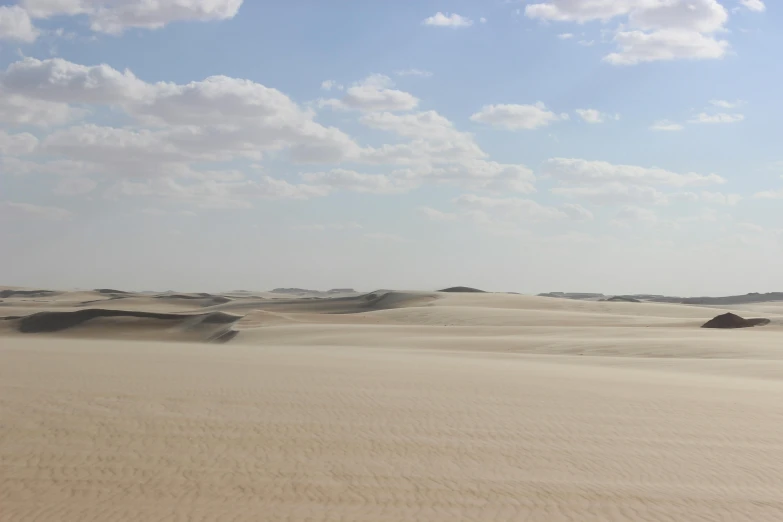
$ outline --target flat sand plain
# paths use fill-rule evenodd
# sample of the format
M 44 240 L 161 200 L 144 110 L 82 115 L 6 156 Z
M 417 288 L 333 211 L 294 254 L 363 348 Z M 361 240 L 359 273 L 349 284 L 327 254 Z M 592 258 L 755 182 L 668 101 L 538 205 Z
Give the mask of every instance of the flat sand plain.
M 0 304 L 0 316 L 23 317 L 42 311 L 69 312 L 94 308 L 172 314 L 170 318 L 100 317 L 55 331 L 20 333 L 20 319 L 0 320 L 0 522 L 241 521 L 740 521 L 783 520 L 783 303 L 765 303 L 732 309 L 745 316 L 772 318 L 770 326 L 734 331 L 702 330 L 698 326 L 725 309 L 666 304 L 585 302 L 515 295 L 385 292 L 332 299 L 281 299 L 269 294 L 213 296 L 196 294 L 174 296 L 65 292 L 46 296 L 4 298 Z M 238 315 L 234 337 L 218 344 L 200 318 L 218 312 Z

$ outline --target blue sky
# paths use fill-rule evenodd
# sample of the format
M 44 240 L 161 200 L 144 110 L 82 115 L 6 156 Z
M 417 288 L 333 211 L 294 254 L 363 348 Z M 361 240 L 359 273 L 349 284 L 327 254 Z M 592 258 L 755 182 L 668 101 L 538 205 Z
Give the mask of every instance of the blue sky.
M 0 240 L 6 248 L 0 263 L 3 284 L 62 287 L 209 290 L 287 286 L 427 289 L 459 284 L 516 292 L 566 291 L 645 292 L 693 295 L 773 290 L 783 288 L 783 274 L 777 267 L 783 251 L 783 160 L 779 145 L 783 100 L 779 95 L 783 15 L 776 4 L 754 0 L 587 0 L 360 2 L 213 0 L 0 0 Z

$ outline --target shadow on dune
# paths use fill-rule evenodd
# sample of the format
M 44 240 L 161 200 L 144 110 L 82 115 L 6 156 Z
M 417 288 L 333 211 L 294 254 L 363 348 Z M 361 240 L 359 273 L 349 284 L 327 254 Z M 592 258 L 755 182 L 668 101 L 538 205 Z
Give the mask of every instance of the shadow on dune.
M 233 327 L 243 316 L 221 312 L 214 312 L 203 314 L 181 314 L 120 310 L 114 310 L 94 308 L 67 312 L 49 311 L 35 313 L 28 316 L 11 318 L 18 321 L 17 328 L 19 332 L 29 334 L 58 332 L 71 329 L 95 319 L 106 318 L 130 318 L 142 320 L 149 319 L 170 322 L 172 326 L 180 326 L 182 331 L 203 330 L 204 339 L 211 342 L 225 342 L 233 338 L 237 333 Z M 139 323 L 138 330 L 144 330 L 143 326 Z

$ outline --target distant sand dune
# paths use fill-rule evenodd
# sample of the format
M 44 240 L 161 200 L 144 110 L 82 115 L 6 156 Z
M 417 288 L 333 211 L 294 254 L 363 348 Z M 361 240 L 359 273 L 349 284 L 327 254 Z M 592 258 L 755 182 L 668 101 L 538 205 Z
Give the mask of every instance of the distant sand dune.
M 171 314 L 139 311 L 113 310 L 92 308 L 74 311 L 48 311 L 35 313 L 28 316 L 6 318 L 6 328 L 15 328 L 22 334 L 36 334 L 68 331 L 72 335 L 91 337 L 98 336 L 127 338 L 126 333 L 130 331 L 139 339 L 156 338 L 155 332 L 164 331 L 166 339 L 173 337 L 184 340 L 194 340 L 194 333 L 200 338 L 213 342 L 226 342 L 238 333 L 232 327 L 242 316 L 220 312 L 214 312 L 202 314 Z M 182 335 L 170 335 L 177 331 Z

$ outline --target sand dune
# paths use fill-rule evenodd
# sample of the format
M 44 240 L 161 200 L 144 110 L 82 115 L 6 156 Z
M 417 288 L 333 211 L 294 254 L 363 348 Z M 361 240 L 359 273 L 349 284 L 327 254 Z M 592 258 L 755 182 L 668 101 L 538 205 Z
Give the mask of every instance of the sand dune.
M 722 312 L 716 308 L 671 304 L 576 301 L 504 294 L 385 292 L 331 299 L 271 299 L 263 294 L 232 294 L 226 303 L 202 306 L 215 295 L 162 298 L 138 293 L 114 300 L 115 292 L 66 292 L 34 301 L 23 295 L 3 300 L 0 315 L 28 316 L 0 322 L 0 521 L 120 522 L 142 520 L 235 521 L 440 521 L 465 520 L 598 521 L 783 520 L 782 468 L 777 464 L 783 457 L 783 303 L 751 304 L 772 321 L 768 326 L 730 331 L 702 329 L 701 324 Z M 226 345 L 203 344 L 211 328 L 235 328 L 239 333 Z M 36 327 L 53 332 L 24 334 L 18 330 L 24 320 Z M 103 299 L 100 306 L 79 305 L 89 299 Z
M 233 327 L 243 316 L 219 312 L 199 314 L 178 314 L 89 308 L 75 311 L 44 311 L 21 317 L 5 317 L 0 332 L 18 332 L 22 334 L 36 334 L 51 333 L 66 334 L 70 337 L 102 337 L 112 339 L 124 338 L 147 339 L 164 339 L 182 341 L 202 340 L 212 342 L 225 342 L 231 339 L 238 333 Z

